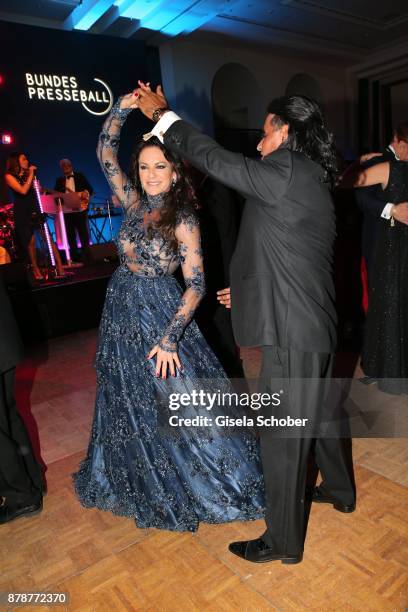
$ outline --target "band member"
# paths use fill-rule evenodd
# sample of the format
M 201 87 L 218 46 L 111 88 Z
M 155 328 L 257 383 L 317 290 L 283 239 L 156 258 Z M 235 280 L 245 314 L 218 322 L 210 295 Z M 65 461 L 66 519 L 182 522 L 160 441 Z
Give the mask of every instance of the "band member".
M 55 189 L 60 192 L 75 192 L 79 194 L 81 199 L 81 206 L 82 210 L 80 212 L 66 213 L 64 214 L 67 235 L 70 251 L 71 260 L 77 262 L 82 259 L 78 251 L 76 233 L 78 235 L 81 245 L 81 253 L 83 262 L 89 262 L 91 258 L 90 254 L 89 243 L 90 237 L 87 222 L 87 211 L 89 200 L 93 193 L 92 187 L 87 179 L 82 173 L 74 171 L 70 159 L 61 159 L 60 166 L 63 175 L 56 180 Z
M 41 215 L 33 183 L 37 167 L 29 163 L 25 154 L 20 152 L 15 152 L 7 158 L 5 180 L 12 193 L 14 204 L 14 218 L 16 237 L 24 260 L 31 265 L 32 272 L 35 280 L 43 280 L 43 275 L 38 265 L 36 249 L 35 230 L 41 227 Z M 58 250 L 52 239 L 51 244 L 56 264 L 57 272 L 59 277 L 64 277 L 65 275 Z

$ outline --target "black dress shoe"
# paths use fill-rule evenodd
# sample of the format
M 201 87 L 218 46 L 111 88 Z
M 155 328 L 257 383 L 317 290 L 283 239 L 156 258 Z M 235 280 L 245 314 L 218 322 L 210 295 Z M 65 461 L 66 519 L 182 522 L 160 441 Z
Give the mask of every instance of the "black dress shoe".
M 354 512 L 356 507 L 355 503 L 353 504 L 343 504 L 337 501 L 331 496 L 325 493 L 317 486 L 314 490 L 312 497 L 312 501 L 316 503 L 328 503 L 332 504 L 335 509 L 343 513 L 350 513 Z
M 234 542 L 229 545 L 230 552 L 248 561 L 256 563 L 261 563 L 273 561 L 280 561 L 285 564 L 296 564 L 302 561 L 303 554 L 302 552 L 296 555 L 282 553 L 278 553 L 271 548 L 269 548 L 262 538 L 258 538 L 258 539 L 246 541 Z
M 43 508 L 43 503 L 42 498 L 40 500 L 28 505 L 20 506 L 9 506 L 7 502 L 0 506 L 0 524 L 4 524 L 12 521 L 18 518 L 35 516 L 41 512 Z

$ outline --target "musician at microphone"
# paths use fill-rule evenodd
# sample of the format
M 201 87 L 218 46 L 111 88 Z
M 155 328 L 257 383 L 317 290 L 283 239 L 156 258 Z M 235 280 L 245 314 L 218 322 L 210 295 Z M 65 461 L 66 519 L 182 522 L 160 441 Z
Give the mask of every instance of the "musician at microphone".
M 12 195 L 15 231 L 17 241 L 22 258 L 26 264 L 30 266 L 33 277 L 38 281 L 45 280 L 38 264 L 37 256 L 35 232 L 40 230 L 42 225 L 41 214 L 33 184 L 37 167 L 29 162 L 26 155 L 22 152 L 14 152 L 8 158 L 6 164 L 5 182 L 10 189 Z M 58 277 L 66 277 L 57 247 L 51 238 L 51 247 L 53 251 Z
M 90 238 L 89 234 L 87 217 L 89 200 L 93 193 L 93 189 L 86 177 L 82 173 L 74 171 L 70 159 L 62 159 L 59 164 L 63 175 L 57 178 L 55 185 L 55 190 L 61 192 L 73 192 L 78 194 L 81 202 L 80 211 L 64 214 L 67 235 L 70 251 L 70 256 L 72 261 L 77 262 L 89 263 L 91 259 L 91 255 L 89 245 Z M 81 245 L 81 254 L 79 253 L 77 245 L 77 234 Z

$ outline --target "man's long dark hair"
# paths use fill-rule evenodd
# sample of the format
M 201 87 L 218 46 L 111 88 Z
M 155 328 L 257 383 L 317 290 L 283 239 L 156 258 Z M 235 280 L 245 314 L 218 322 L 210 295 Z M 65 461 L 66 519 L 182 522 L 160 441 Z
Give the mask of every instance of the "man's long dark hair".
M 268 106 L 267 112 L 276 115 L 272 120 L 272 124 L 279 128 L 285 124 L 289 125 L 288 137 L 281 147 L 302 153 L 311 160 L 321 165 L 325 171 L 327 183 L 334 184 L 337 172 L 337 157 L 332 134 L 328 131 L 321 107 L 316 101 L 303 96 L 294 95 L 273 99 Z
M 173 249 L 177 249 L 177 240 L 175 236 L 175 229 L 181 214 L 185 215 L 192 214 L 198 208 L 198 204 L 194 189 L 185 167 L 181 159 L 166 148 L 157 137 L 153 137 L 147 141 L 141 141 L 136 147 L 132 155 L 129 176 L 141 199 L 145 196 L 140 180 L 139 171 L 139 158 L 141 153 L 145 148 L 152 147 L 158 147 L 163 153 L 165 158 L 172 165 L 177 177 L 176 181 L 164 196 L 164 204 L 160 211 L 161 215 L 159 220 L 155 222 L 155 226 L 170 243 Z

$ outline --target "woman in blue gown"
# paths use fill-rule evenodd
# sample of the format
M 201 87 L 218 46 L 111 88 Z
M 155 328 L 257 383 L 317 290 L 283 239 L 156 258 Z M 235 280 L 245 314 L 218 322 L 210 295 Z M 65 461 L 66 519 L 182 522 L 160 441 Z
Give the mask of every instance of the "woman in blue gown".
M 120 263 L 109 283 L 100 328 L 99 342 L 96 359 L 97 391 L 94 417 L 87 455 L 74 477 L 75 488 L 82 505 L 111 511 L 115 514 L 135 518 L 137 526 L 182 531 L 196 531 L 200 521 L 214 523 L 261 518 L 264 512 L 264 492 L 257 440 L 248 429 L 211 426 L 194 427 L 169 425 L 169 417 L 176 415 L 182 417 L 212 416 L 208 410 L 191 402 L 176 412 L 169 410 L 169 393 L 232 391 L 226 376 L 193 320 L 194 312 L 205 292 L 199 228 L 194 209 L 195 198 L 182 163 L 171 155 L 156 138 L 141 143 L 133 156 L 129 178 L 120 168 L 117 157 L 121 127 L 134 107 L 135 98 L 130 94 L 120 99 L 105 122 L 98 143 L 98 157 L 110 186 L 123 205 L 125 217 L 117 239 Z M 185 284 L 184 292 L 172 274 L 181 265 Z M 236 406 L 225 410 L 226 415 L 243 416 Z

